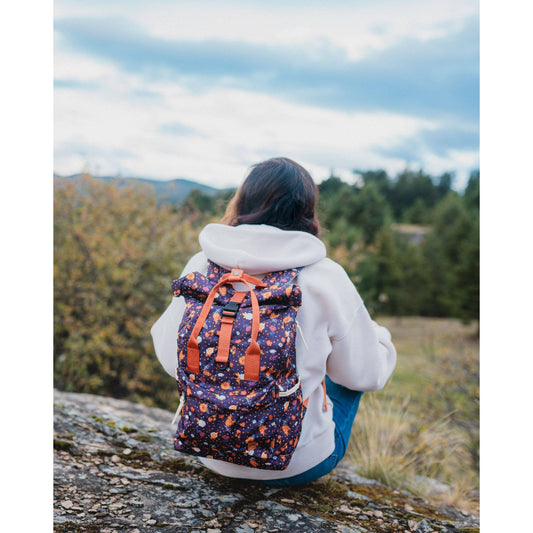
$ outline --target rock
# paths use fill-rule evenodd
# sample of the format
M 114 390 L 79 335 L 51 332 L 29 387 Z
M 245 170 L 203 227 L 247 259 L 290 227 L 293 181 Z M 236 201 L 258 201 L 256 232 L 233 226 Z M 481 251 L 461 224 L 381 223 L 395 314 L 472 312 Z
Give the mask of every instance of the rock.
M 245 523 L 245 524 L 242 525 L 235 528 L 235 533 L 254 533 L 254 531 L 250 526 Z
M 352 514 L 358 514 L 361 512 L 359 508 L 355 507 L 356 508 L 348 507 L 350 506 L 344 504 L 339 507 L 339 511 L 343 513 Z
M 431 478 L 420 476 L 416 476 L 415 480 L 420 486 L 420 487 L 424 488 L 426 493 L 432 493 L 436 495 L 442 494 L 450 491 L 451 487 L 436 480 Z
M 172 447 L 171 412 L 125 401 L 100 396 L 54 391 L 54 440 L 62 444 L 54 446 L 54 532 L 87 531 L 144 533 L 150 531 L 161 533 L 207 533 L 283 533 L 287 531 L 365 533 L 391 531 L 415 533 L 456 533 L 468 529 L 469 533 L 479 531 L 479 518 L 461 513 L 451 507 L 439 508 L 404 492 L 391 489 L 371 480 L 359 477 L 345 460 L 329 476 L 308 485 L 294 488 L 274 488 L 255 482 L 225 478 L 206 470 L 195 458 L 178 453 Z
M 416 530 L 417 533 L 431 533 L 432 529 L 431 525 L 424 519 L 420 521 Z

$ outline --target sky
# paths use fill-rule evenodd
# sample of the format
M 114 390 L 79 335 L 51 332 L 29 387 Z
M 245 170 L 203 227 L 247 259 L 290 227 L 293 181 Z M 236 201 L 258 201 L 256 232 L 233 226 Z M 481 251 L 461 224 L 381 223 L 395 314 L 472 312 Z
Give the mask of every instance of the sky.
M 87 171 L 95 175 L 118 175 L 162 179 L 187 178 L 217 187 L 239 186 L 251 165 L 273 156 L 288 156 L 308 168 L 317 183 L 334 173 L 349 182 L 355 180 L 354 170 L 385 169 L 392 177 L 406 168 L 424 171 L 436 176 L 448 171 L 455 173 L 454 187 L 463 188 L 471 171 L 479 167 L 479 2 L 470 0 L 410 0 L 260 1 L 98 0 L 55 0 L 54 5 L 54 172 L 64 175 Z

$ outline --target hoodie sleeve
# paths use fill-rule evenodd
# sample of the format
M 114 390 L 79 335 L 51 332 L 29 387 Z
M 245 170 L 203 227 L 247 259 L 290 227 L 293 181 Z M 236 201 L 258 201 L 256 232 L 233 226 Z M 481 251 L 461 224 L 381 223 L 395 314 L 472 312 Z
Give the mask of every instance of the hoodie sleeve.
M 392 373 L 396 363 L 397 354 L 389 332 L 385 327 L 380 326 L 371 319 L 365 306 L 361 305 L 356 312 L 346 334 L 339 338 L 332 338 L 332 349 L 327 362 L 327 374 L 335 382 L 353 390 L 368 391 L 374 391 L 383 388 Z
M 154 324 L 151 329 L 151 333 L 156 354 L 159 361 L 168 374 L 174 377 L 177 364 L 177 333 L 185 308 L 185 301 L 183 297 L 172 297 L 170 304 L 164 312 Z M 185 267 L 180 277 L 194 271 L 206 272 L 207 259 L 204 254 L 201 252 L 191 258 Z
M 303 309 L 302 317 L 309 325 L 306 333 L 310 338 L 318 351 L 328 353 L 325 371 L 333 381 L 352 390 L 373 391 L 382 388 L 392 373 L 396 363 L 396 350 L 392 343 L 390 334 L 386 328 L 380 326 L 372 320 L 361 298 L 352 282 L 342 267 L 333 261 L 325 259 L 313 267 L 303 270 L 308 298 L 307 309 Z M 328 343 L 322 347 L 323 335 L 328 339 Z

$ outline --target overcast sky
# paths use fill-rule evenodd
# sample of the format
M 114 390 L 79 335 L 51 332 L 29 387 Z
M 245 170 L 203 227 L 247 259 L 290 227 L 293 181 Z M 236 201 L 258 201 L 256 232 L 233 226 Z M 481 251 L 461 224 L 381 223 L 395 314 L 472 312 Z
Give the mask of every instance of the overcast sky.
M 119 175 L 168 179 L 184 177 L 219 187 L 239 185 L 250 164 L 282 154 L 306 166 L 318 183 L 333 171 L 349 181 L 354 169 L 386 169 L 392 176 L 405 168 L 422 169 L 434 175 L 447 171 L 456 172 L 456 187 L 463 187 L 470 171 L 479 167 L 479 6 L 476 0 L 448 0 L 270 1 L 91 0 L 55 0 L 54 9 L 54 171 L 66 175 L 86 170 L 98 175 Z

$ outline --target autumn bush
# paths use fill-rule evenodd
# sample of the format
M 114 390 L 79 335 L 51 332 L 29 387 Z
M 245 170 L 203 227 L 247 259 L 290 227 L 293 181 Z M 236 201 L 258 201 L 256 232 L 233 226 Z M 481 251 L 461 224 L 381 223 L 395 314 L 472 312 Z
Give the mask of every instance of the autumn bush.
M 197 234 L 202 222 L 189 213 L 187 217 L 171 206 L 159 205 L 150 186 L 126 185 L 120 187 L 85 176 L 80 182 L 57 178 L 55 182 L 54 231 L 54 385 L 62 390 L 103 394 L 169 407 L 175 399 L 173 384 L 162 370 L 154 354 L 149 328 L 171 300 L 171 281 L 178 276 L 189 257 L 198 250 Z

